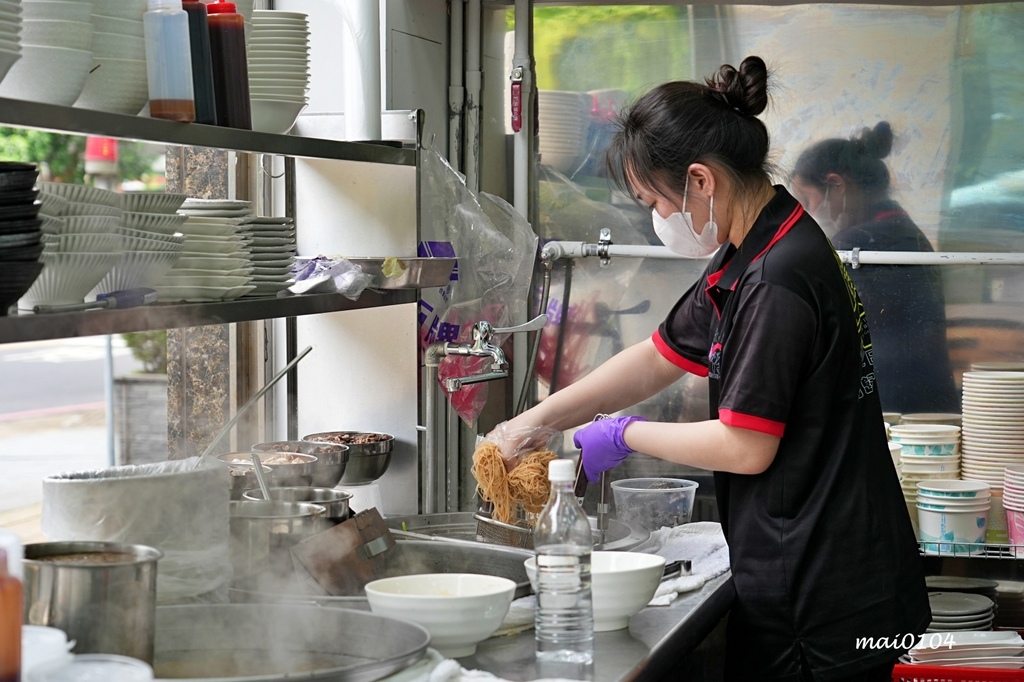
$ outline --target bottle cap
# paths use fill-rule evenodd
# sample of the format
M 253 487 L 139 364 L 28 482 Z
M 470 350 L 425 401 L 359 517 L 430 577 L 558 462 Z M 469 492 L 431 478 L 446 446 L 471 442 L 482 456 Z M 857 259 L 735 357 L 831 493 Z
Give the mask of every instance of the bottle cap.
M 147 0 L 147 6 L 149 11 L 165 9 L 181 9 L 182 0 Z
M 573 461 L 569 459 L 554 459 L 549 464 L 549 468 L 548 477 L 550 481 L 558 481 L 562 482 L 569 481 L 574 481 L 575 477 L 575 465 Z
M 2 552 L 5 558 L 1 561 L 6 567 L 9 574 L 19 579 L 23 576 L 22 564 L 23 550 L 20 538 L 17 534 L 8 529 L 0 528 L 0 552 Z
M 232 2 L 226 2 L 219 0 L 217 2 L 207 3 L 207 14 L 228 13 L 236 13 L 236 5 Z

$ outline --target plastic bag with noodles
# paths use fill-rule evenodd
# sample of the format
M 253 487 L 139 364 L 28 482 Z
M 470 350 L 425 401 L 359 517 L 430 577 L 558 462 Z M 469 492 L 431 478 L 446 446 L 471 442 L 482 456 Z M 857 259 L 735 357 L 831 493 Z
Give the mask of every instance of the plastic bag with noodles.
M 491 504 L 491 518 L 504 523 L 513 523 L 521 511 L 530 519 L 541 511 L 549 496 L 548 464 L 558 456 L 554 450 L 561 432 L 545 427 L 511 429 L 506 422 L 502 422 L 486 436 L 478 438 L 471 471 L 477 482 L 477 490 L 482 502 Z
M 423 230 L 431 245 L 446 244 L 458 259 L 457 276 L 445 289 L 422 293 L 420 342 L 424 347 L 436 341 L 471 342 L 473 324 L 484 319 L 496 328 L 515 326 L 526 321 L 528 299 L 538 240 L 527 221 L 501 198 L 484 192 L 474 193 L 434 148 L 423 154 Z M 454 409 L 466 423 L 475 422 L 486 402 L 488 388 L 486 383 L 467 385 L 449 396 Z M 471 376 L 489 371 L 490 358 L 464 357 L 446 357 L 437 369 L 442 388 L 446 378 Z M 493 342 L 500 345 L 506 339 L 498 337 Z

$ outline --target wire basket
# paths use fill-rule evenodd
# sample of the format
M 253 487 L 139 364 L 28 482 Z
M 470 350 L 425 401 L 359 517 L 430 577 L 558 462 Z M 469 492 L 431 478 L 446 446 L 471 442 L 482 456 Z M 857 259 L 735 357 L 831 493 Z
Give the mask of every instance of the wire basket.
M 534 548 L 533 537 L 533 528 L 524 518 L 518 519 L 515 525 L 498 521 L 492 518 L 490 505 L 486 504 L 473 516 L 476 521 L 476 531 L 478 540 L 492 544 L 496 544 L 531 550 Z M 519 514 L 523 514 L 522 509 Z

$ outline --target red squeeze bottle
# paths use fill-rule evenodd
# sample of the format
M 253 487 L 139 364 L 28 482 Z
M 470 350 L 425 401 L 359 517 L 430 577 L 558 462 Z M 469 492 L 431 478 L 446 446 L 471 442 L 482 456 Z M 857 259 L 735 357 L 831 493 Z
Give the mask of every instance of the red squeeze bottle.
M 249 86 L 243 17 L 237 13 L 235 3 L 219 0 L 207 6 L 217 126 L 252 130 Z
M 8 572 L 7 552 L 0 548 L 0 682 L 19 682 L 21 675 L 21 650 L 23 607 L 23 589 L 20 581 Z

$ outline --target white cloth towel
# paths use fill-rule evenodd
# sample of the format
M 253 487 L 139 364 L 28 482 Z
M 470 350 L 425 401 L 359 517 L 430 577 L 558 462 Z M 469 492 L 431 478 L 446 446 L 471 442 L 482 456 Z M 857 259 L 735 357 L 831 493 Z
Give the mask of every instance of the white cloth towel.
M 502 623 L 492 637 L 508 636 L 534 628 L 536 612 L 536 596 L 531 594 L 512 601 L 508 612 Z
M 665 527 L 652 532 L 650 540 L 637 550 L 662 556 L 668 561 L 687 560 L 691 562 L 690 574 L 662 582 L 648 606 L 668 606 L 682 593 L 699 589 L 708 581 L 727 571 L 730 567 L 728 547 L 719 523 L 709 522 L 695 522 L 675 527 Z

